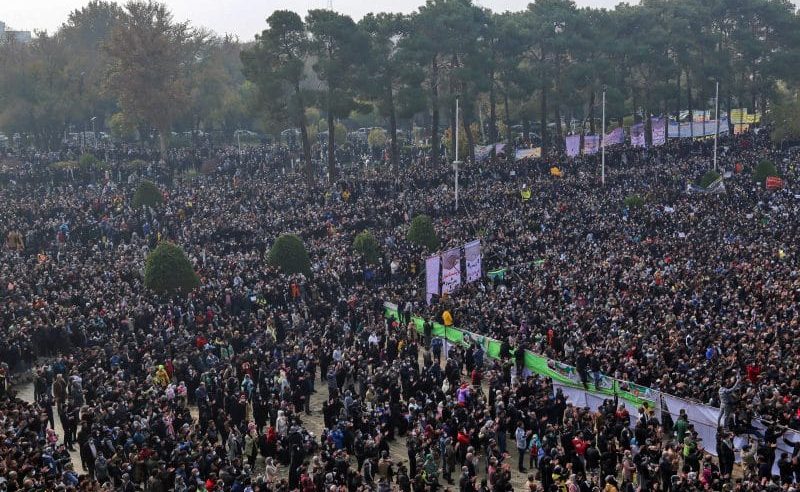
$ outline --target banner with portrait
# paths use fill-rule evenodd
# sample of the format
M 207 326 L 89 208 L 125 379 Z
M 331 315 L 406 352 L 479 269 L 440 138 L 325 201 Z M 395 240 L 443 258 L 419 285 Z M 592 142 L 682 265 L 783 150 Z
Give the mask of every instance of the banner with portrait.
M 441 256 L 442 262 L 442 294 L 453 292 L 461 285 L 461 248 L 457 247 L 446 252 Z
M 475 240 L 464 245 L 466 269 L 466 279 L 467 283 L 480 279 L 481 275 L 481 247 L 480 240 Z

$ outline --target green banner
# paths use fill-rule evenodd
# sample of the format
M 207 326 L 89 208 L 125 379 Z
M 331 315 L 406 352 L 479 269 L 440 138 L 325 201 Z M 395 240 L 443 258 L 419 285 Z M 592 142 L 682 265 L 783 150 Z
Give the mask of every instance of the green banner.
M 563 385 L 583 389 L 575 368 L 526 351 L 524 361 L 525 365 L 532 373 L 547 377 Z M 609 387 L 596 388 L 593 383 L 587 383 L 592 393 L 621 398 L 637 406 L 647 405 L 650 409 L 654 407 L 654 402 L 648 399 L 651 393 L 649 388 L 625 382 L 621 382 L 605 376 L 604 381 L 611 381 Z M 501 342 L 490 338 L 464 331 L 454 327 L 445 327 L 442 323 L 432 322 L 432 336 L 445 338 L 451 343 L 463 345 L 473 342 L 480 344 L 491 358 L 499 358 Z M 424 320 L 419 317 L 411 317 L 417 332 L 424 333 Z M 398 318 L 397 310 L 387 307 L 384 312 L 387 318 Z

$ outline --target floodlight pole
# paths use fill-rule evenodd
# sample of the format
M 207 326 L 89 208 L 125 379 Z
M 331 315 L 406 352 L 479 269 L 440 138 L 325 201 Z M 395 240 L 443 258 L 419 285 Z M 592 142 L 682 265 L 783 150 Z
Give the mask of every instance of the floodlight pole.
M 605 144 L 606 146 L 605 137 L 605 125 L 606 117 L 605 113 L 606 107 L 606 91 L 604 86 L 602 97 L 602 113 L 601 148 L 601 185 L 604 186 L 605 184 Z
M 455 140 L 455 159 L 453 163 L 453 167 L 455 172 L 455 209 L 457 212 L 459 205 L 459 166 L 461 163 L 458 158 L 459 146 L 459 129 L 460 125 L 459 118 L 459 96 L 456 96 L 456 109 Z

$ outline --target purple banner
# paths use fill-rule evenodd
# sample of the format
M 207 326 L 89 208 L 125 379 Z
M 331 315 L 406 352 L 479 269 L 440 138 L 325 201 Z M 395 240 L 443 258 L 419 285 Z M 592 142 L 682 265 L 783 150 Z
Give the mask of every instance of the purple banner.
M 645 147 L 645 142 L 644 123 L 639 123 L 632 126 L 630 131 L 631 133 L 631 145 L 634 147 Z
M 591 155 L 597 153 L 599 150 L 600 143 L 600 139 L 599 135 L 585 135 L 584 138 L 584 151 L 583 149 L 585 155 Z
M 577 156 L 580 152 L 580 143 L 581 135 L 571 135 L 566 137 L 566 153 L 568 157 L 573 157 Z
M 609 133 L 605 135 L 603 145 L 605 147 L 624 143 L 624 131 L 622 127 L 618 127 Z
M 666 118 L 653 117 L 651 119 L 652 141 L 652 146 L 659 146 L 665 144 L 666 140 Z

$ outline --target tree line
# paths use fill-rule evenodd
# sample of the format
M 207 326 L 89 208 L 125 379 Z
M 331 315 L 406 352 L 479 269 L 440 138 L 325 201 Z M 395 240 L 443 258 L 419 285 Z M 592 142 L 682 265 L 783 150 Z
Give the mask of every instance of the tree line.
M 578 8 L 572 0 L 536 0 L 523 11 L 497 13 L 466 0 L 429 0 L 411 14 L 375 13 L 356 21 L 347 15 L 327 10 L 311 10 L 304 18 L 291 11 L 275 11 L 267 18 L 266 29 L 247 45 L 174 20 L 163 4 L 135 1 L 122 6 L 98 0 L 73 13 L 57 33 L 39 36 L 27 47 L 6 42 L 0 50 L 0 70 L 0 127 L 30 132 L 45 142 L 80 115 L 99 114 L 118 127 L 118 133 L 154 127 L 163 137 L 178 123 L 185 128 L 236 128 L 259 122 L 271 129 L 298 128 L 307 169 L 311 168 L 308 108 L 316 107 L 332 130 L 337 119 L 375 110 L 388 124 L 391 159 L 398 159 L 397 127 L 412 118 L 426 128 L 433 150 L 460 125 L 470 155 L 477 141 L 511 140 L 511 125 L 520 121 L 527 136 L 535 125 L 544 148 L 563 145 L 564 122 L 578 120 L 590 133 L 598 133 L 600 93 L 606 91 L 607 117 L 620 125 L 626 116 L 648 123 L 650 114 L 672 114 L 710 107 L 716 81 L 720 83 L 720 109 L 743 107 L 762 112 L 788 98 L 796 100 L 800 71 L 800 18 L 789 0 L 644 0 L 638 5 L 620 4 L 613 9 Z M 330 176 L 334 176 L 335 131 L 330 131 L 327 159 Z M 460 98 L 461 121 L 455 122 L 455 97 Z
M 28 134 L 38 148 L 57 149 L 65 133 L 91 130 L 90 118 L 99 120 L 98 128 L 106 128 L 116 137 L 127 140 L 137 133 L 144 139 L 157 136 L 163 146 L 173 128 L 196 130 L 213 127 L 229 132 L 253 125 L 253 115 L 248 106 L 255 97 L 255 87 L 244 79 L 240 57 L 243 44 L 231 36 L 219 36 L 205 29 L 193 27 L 188 22 L 176 22 L 165 5 L 153 2 L 129 2 L 122 7 L 112 2 L 95 0 L 72 12 L 64 24 L 54 33 L 39 32 L 28 45 L 10 39 L 0 40 L 0 132 Z

